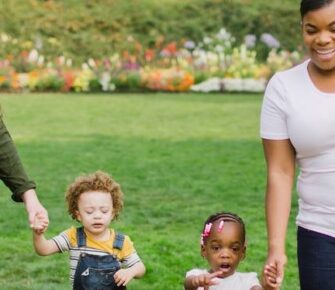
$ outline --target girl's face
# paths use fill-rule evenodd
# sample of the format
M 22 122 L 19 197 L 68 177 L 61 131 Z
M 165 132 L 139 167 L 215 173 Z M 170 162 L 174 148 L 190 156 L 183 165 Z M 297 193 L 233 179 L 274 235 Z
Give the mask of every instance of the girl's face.
M 113 211 L 113 203 L 112 198 L 110 193 L 103 192 L 97 191 L 89 191 L 81 194 L 78 201 L 78 205 L 77 220 L 81 222 L 84 227 L 86 231 L 95 236 L 96 239 L 105 240 L 109 239 L 109 226 L 114 216 Z
M 304 16 L 302 20 L 302 24 L 303 36 L 304 42 L 309 51 L 311 59 L 311 64 L 317 69 L 323 71 L 335 71 L 335 0 L 332 3 L 314 11 L 310 11 Z
M 205 243 L 201 249 L 202 256 L 206 258 L 211 268 L 211 272 L 221 271 L 222 275 L 218 278 L 224 278 L 232 275 L 235 271 L 239 263 L 245 256 L 245 252 L 246 248 L 244 243 L 242 241 L 242 231 L 241 226 L 239 223 L 232 221 L 225 221 L 221 232 L 218 228 L 220 220 L 217 220 L 212 226 L 209 237 L 207 238 Z

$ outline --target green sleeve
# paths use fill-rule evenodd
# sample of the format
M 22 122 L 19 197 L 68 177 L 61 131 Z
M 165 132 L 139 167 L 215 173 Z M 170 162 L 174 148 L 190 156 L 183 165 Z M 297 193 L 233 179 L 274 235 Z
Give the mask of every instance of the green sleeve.
M 28 190 L 36 188 L 36 185 L 33 181 L 29 180 L 27 175 L 24 169 L 17 151 L 12 139 L 1 117 L 0 118 L 0 178 L 4 183 L 8 187 L 12 193 L 12 199 L 17 202 L 22 202 L 22 194 Z

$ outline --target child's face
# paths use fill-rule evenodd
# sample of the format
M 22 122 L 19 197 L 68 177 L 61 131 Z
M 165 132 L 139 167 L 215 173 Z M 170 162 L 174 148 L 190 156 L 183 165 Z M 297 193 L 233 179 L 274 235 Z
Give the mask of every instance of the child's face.
M 78 202 L 78 208 L 77 219 L 81 222 L 84 227 L 86 231 L 97 237 L 104 239 L 109 231 L 109 226 L 114 216 L 113 211 L 113 202 L 110 193 L 95 191 L 88 191 L 80 195 Z
M 220 221 L 216 221 L 212 226 L 210 233 L 210 235 L 206 240 L 205 245 L 202 246 L 201 251 L 202 255 L 207 259 L 210 266 L 212 272 L 220 271 L 223 273 L 219 278 L 224 278 L 233 274 L 235 271 L 240 261 L 244 258 L 245 254 L 246 247 L 242 241 L 242 232 L 241 225 L 235 222 L 225 221 L 223 227 L 221 231 L 218 230 L 218 226 Z

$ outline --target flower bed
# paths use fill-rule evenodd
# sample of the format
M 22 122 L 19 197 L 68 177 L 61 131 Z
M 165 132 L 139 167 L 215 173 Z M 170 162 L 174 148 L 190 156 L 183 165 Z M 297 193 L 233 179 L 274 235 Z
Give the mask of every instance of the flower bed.
M 267 59 L 263 62 L 258 60 L 254 47 L 258 39 L 251 35 L 246 36 L 245 43 L 240 45 L 234 45 L 234 37 L 223 28 L 216 35 L 204 38 L 202 42 L 196 43 L 189 41 L 164 43 L 162 39 L 157 42 L 154 48 L 145 48 L 137 41 L 130 37 L 128 41 L 128 50 L 117 52 L 103 59 L 88 59 L 86 63 L 76 65 L 74 60 L 61 56 L 45 56 L 36 47 L 29 50 L 14 50 L 14 46 L 21 47 L 14 39 L 1 33 L 0 45 L 13 45 L 13 51 L 20 51 L 15 55 L 7 54 L 0 57 L 0 90 L 16 92 L 27 91 L 97 92 L 126 91 L 163 91 L 174 92 L 197 91 L 207 92 L 214 91 L 237 91 L 260 92 L 264 90 L 267 81 L 275 71 L 291 67 L 301 59 L 300 55 L 296 52 L 288 52 L 280 49 L 280 44 L 270 34 L 264 34 L 259 41 L 266 45 L 268 50 Z

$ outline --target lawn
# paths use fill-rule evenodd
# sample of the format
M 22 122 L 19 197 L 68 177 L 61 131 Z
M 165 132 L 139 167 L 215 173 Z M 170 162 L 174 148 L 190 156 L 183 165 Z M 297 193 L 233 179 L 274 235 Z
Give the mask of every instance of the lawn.
M 266 234 L 264 216 L 265 167 L 258 129 L 261 95 L 177 94 L 129 94 L 97 95 L 30 94 L 24 95 L 1 95 L 0 100 L 5 121 L 15 141 L 28 173 L 37 182 L 40 199 L 49 211 L 50 225 L 46 235 L 52 237 L 75 223 L 67 214 L 64 199 L 64 192 L 67 186 L 76 176 L 99 169 L 109 172 L 121 185 L 125 194 L 125 208 L 118 220 L 114 222 L 113 226 L 131 237 L 147 268 L 147 274 L 143 279 L 130 282 L 128 290 L 181 290 L 185 272 L 194 267 L 205 267 L 207 263 L 199 256 L 199 235 L 202 224 L 209 214 L 224 210 L 235 212 L 243 218 L 246 224 L 248 244 L 247 257 L 240 265 L 239 270 L 260 272 L 266 256 Z M 31 236 L 22 204 L 11 202 L 7 188 L 1 184 L 0 202 L 3 206 L 0 215 L 1 230 L 0 235 L 0 289 L 35 289 L 70 289 L 68 278 L 68 254 L 59 254 L 47 257 L 38 257 L 33 250 Z M 294 218 L 297 204 L 294 198 L 287 243 L 288 262 L 283 290 L 299 290 L 297 274 Z

